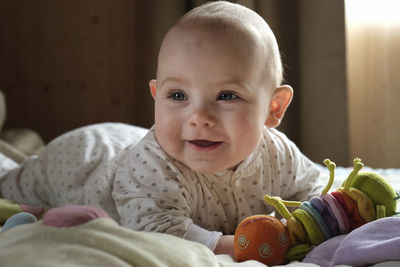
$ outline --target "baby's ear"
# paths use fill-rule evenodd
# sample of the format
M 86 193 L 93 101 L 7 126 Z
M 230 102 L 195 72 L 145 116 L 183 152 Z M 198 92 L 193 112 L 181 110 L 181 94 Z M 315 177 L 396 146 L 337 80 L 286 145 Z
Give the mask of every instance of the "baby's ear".
M 156 81 L 157 80 L 153 79 L 149 81 L 149 85 L 151 94 L 154 99 L 155 99 L 156 95 Z
M 270 108 L 268 116 L 265 125 L 270 128 L 274 128 L 278 126 L 280 124 L 282 117 L 283 119 L 284 114 L 292 99 L 293 95 L 293 88 L 288 85 L 283 85 L 277 88 L 276 88 L 272 96 L 272 98 L 270 102 Z

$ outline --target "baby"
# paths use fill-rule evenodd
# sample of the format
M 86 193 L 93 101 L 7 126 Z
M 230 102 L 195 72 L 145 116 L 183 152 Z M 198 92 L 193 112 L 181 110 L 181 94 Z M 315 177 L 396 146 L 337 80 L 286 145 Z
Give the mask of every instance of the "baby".
M 167 233 L 204 244 L 217 254 L 224 253 L 233 255 L 233 233 L 242 219 L 255 214 L 269 214 L 274 209 L 263 201 L 264 194 L 280 196 L 284 199 L 304 201 L 319 193 L 318 170 L 285 135 L 274 129 L 279 125 L 292 98 L 293 91 L 290 86 L 282 85 L 282 66 L 276 40 L 267 23 L 256 13 L 240 5 L 221 1 L 206 4 L 194 9 L 182 17 L 168 32 L 162 43 L 158 59 L 157 79 L 150 81 L 150 91 L 155 101 L 155 124 L 140 142 L 120 152 L 94 175 L 85 180 L 74 180 L 73 174 L 61 182 L 56 176 L 44 178 L 37 175 L 27 185 L 23 183 L 14 187 L 5 181 L 1 187 L 3 196 L 20 202 L 45 203 L 55 206 L 70 204 L 81 204 L 101 207 L 123 226 L 136 230 Z M 17 198 L 16 190 L 24 191 L 22 200 Z M 43 196 L 42 191 L 48 192 L 51 196 Z

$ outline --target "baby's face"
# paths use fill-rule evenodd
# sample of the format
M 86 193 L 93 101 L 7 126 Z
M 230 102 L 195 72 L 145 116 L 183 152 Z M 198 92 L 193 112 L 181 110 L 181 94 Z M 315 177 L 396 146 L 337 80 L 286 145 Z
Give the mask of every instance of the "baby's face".
M 176 30 L 168 35 L 161 50 L 158 65 L 157 81 L 151 80 L 150 85 L 152 94 L 155 99 L 155 127 L 156 137 L 161 146 L 170 156 L 183 163 L 193 170 L 202 173 L 213 173 L 228 169 L 233 169 L 241 162 L 250 155 L 259 143 L 269 110 L 269 103 L 272 91 L 266 87 L 265 76 L 262 80 L 261 63 L 255 49 L 248 44 L 235 41 L 228 35 L 216 32 L 198 31 L 190 33 L 180 30 Z

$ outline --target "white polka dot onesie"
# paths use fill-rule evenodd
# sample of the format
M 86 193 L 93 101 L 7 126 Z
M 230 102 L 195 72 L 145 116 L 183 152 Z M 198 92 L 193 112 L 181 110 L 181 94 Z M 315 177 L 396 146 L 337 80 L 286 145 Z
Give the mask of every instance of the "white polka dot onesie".
M 254 152 L 234 170 L 228 170 L 213 174 L 202 174 L 191 171 L 188 167 L 172 158 L 163 151 L 156 140 L 153 127 L 138 144 L 124 146 L 124 142 L 137 143 L 138 135 L 127 126 L 116 124 L 104 124 L 102 132 L 97 132 L 94 126 L 76 130 L 57 139 L 48 145 L 41 156 L 29 160 L 3 177 L 1 181 L 1 192 L 3 197 L 28 204 L 35 205 L 61 206 L 72 204 L 92 205 L 101 207 L 122 225 L 134 230 L 164 232 L 202 243 L 213 250 L 221 234 L 233 234 L 238 223 L 247 216 L 258 214 L 270 214 L 274 209 L 263 201 L 263 195 L 268 194 L 290 200 L 304 201 L 320 193 L 321 186 L 318 180 L 318 170 L 285 135 L 274 129 L 264 129 L 261 142 Z M 121 127 L 127 127 L 124 132 Z

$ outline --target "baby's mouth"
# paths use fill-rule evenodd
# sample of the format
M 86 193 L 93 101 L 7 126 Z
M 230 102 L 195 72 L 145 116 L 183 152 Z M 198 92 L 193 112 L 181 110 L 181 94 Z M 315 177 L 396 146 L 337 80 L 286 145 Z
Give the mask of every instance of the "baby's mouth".
M 192 140 L 188 142 L 197 148 L 201 148 L 199 149 L 206 148 L 212 148 L 216 147 L 222 143 L 221 141 L 217 141 L 201 140 Z

